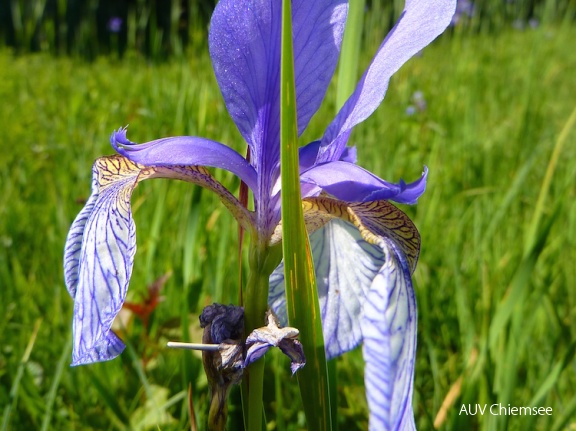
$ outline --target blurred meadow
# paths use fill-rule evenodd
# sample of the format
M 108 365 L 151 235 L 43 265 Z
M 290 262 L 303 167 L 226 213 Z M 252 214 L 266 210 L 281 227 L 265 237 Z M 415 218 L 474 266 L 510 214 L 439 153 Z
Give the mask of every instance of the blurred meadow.
M 370 119 L 355 129 L 350 141 L 357 146 L 360 164 L 385 179 L 412 181 L 427 165 L 430 171 L 427 191 L 416 206 L 402 208 L 412 217 L 422 236 L 422 251 L 415 277 L 419 322 L 414 402 L 418 430 L 576 430 L 576 186 L 576 5 L 574 1 L 515 2 L 485 1 L 401 69 L 391 81 L 385 101 Z M 138 249 L 126 307 L 115 326 L 129 347 L 117 360 L 71 369 L 72 302 L 63 283 L 62 256 L 67 230 L 89 195 L 93 159 L 114 152 L 107 141 L 112 131 L 129 123 L 129 137 L 138 143 L 170 135 L 202 135 L 245 151 L 241 136 L 228 115 L 215 80 L 207 50 L 207 19 L 188 19 L 186 44 L 137 45 L 158 30 L 133 10 L 125 15 L 126 44 L 121 48 L 112 39 L 84 48 L 91 38 L 89 19 L 80 23 L 87 33 L 66 45 L 55 46 L 57 27 L 28 22 L 26 2 L 13 1 L 22 14 L 12 42 L 4 31 L 0 51 L 0 379 L 0 430 L 191 430 L 189 390 L 199 430 L 204 428 L 208 403 L 208 390 L 199 355 L 164 348 L 167 340 L 200 341 L 199 313 L 206 304 L 238 302 L 239 269 L 238 232 L 233 219 L 215 197 L 190 184 L 161 180 L 142 183 L 132 198 L 138 238 Z M 288 360 L 272 351 L 266 358 L 265 403 L 269 430 L 306 430 L 297 382 L 289 376 Z M 339 430 L 368 429 L 360 349 L 336 359 Z M 367 10 L 360 68 L 364 68 L 382 40 L 397 9 L 373 2 Z M 464 415 L 460 409 L 467 404 L 552 407 L 551 416 Z M 319 138 L 335 111 L 335 84 L 300 142 Z M 230 430 L 242 430 L 239 390 L 232 393 Z M 239 181 L 228 172 L 212 171 L 229 188 L 238 193 Z M 35 2 L 41 6 L 56 4 L 57 17 L 66 2 Z

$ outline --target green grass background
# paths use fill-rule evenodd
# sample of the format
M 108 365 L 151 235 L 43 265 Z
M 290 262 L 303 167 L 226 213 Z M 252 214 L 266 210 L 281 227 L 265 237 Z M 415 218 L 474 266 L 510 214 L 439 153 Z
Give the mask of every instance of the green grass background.
M 570 24 L 472 34 L 457 29 L 448 33 L 401 69 L 393 79 L 382 107 L 354 132 L 352 140 L 358 147 L 359 163 L 389 181 L 414 180 L 426 164 L 430 170 L 427 192 L 416 207 L 405 207 L 422 234 L 422 252 L 415 278 L 419 315 L 419 330 L 414 403 L 418 430 L 434 430 L 434 423 L 446 430 L 547 430 L 576 429 L 576 319 L 576 251 L 576 134 L 573 113 L 576 106 L 576 28 Z M 236 302 L 238 285 L 237 226 L 214 196 L 189 184 L 159 180 L 141 183 L 132 199 L 139 244 L 128 298 L 135 303 L 144 300 L 149 283 L 168 272 L 172 274 L 162 290 L 165 300 L 157 307 L 147 327 L 134 316 L 125 320 L 122 336 L 129 346 L 118 360 L 70 369 L 72 302 L 63 284 L 62 251 L 68 228 L 90 193 L 91 164 L 95 158 L 113 152 L 107 141 L 113 129 L 129 124 L 129 137 L 138 142 L 180 134 L 207 136 L 245 152 L 242 139 L 226 111 L 210 67 L 207 50 L 157 65 L 131 54 L 120 61 L 107 57 L 90 62 L 41 54 L 18 56 L 0 50 L 0 376 L 0 430 L 43 430 L 190 429 L 187 395 L 189 384 L 200 430 L 204 428 L 208 395 L 198 355 L 163 348 L 168 339 L 200 340 L 197 315 L 210 302 Z M 274 353 L 268 355 L 264 397 L 270 429 L 292 430 L 306 429 L 295 379 L 290 379 L 287 361 Z M 368 426 L 360 350 L 337 359 L 339 429 L 360 431 Z M 468 416 L 459 414 L 463 403 L 553 407 L 553 416 Z M 335 88 L 331 87 L 325 103 L 305 133 L 302 143 L 319 137 L 334 114 Z M 361 62 L 365 66 L 383 36 L 374 24 L 367 36 Z M 426 110 L 406 115 L 414 92 L 421 91 L 427 103 Z M 232 393 L 231 429 L 240 429 L 239 393 Z M 239 183 L 230 173 L 215 171 L 216 177 L 237 194 Z

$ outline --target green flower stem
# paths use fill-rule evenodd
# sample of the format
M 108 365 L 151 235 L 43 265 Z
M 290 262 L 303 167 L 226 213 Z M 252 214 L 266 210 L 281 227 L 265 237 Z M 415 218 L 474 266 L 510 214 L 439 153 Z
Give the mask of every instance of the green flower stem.
M 358 72 L 359 56 L 362 38 L 362 34 L 365 6 L 365 0 L 356 0 L 349 3 L 348 13 L 338 69 L 338 76 L 336 106 L 338 111 L 352 93 L 358 80 Z
M 267 303 L 269 287 L 269 278 L 272 272 L 281 260 L 281 248 L 277 246 L 272 248 L 259 244 L 256 240 L 254 246 L 251 246 L 249 262 L 249 273 L 244 296 L 245 334 L 249 334 L 255 329 L 265 325 L 265 314 L 268 307 Z M 264 362 L 263 358 L 249 365 L 247 375 L 243 380 L 243 393 L 246 398 L 244 404 L 245 425 L 248 431 L 262 431 L 262 410 L 263 390 Z
M 262 431 L 263 427 L 262 418 L 263 381 L 265 360 L 262 358 L 249 366 L 247 379 L 245 378 L 248 388 L 248 409 L 244 412 L 248 417 L 246 421 L 248 431 Z

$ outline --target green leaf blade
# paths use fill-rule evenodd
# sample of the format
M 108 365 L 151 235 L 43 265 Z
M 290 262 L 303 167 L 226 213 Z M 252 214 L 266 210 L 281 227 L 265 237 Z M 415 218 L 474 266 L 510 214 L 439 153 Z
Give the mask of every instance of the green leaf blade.
M 288 0 L 283 0 L 282 27 L 281 88 L 280 92 L 281 114 L 281 165 L 283 248 L 287 310 L 289 325 L 300 329 L 300 340 L 303 345 L 307 361 L 306 366 L 298 372 L 298 381 L 307 421 L 307 428 L 312 431 L 331 430 L 330 400 L 326 359 L 314 269 L 310 246 L 305 226 L 301 203 L 299 172 L 296 97 L 292 37 L 291 4 Z

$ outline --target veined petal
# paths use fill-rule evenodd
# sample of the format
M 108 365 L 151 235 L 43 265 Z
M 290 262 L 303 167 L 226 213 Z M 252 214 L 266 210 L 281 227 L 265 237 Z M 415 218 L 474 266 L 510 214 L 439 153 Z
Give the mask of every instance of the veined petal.
M 408 263 L 394 241 L 387 238 L 378 238 L 378 244 L 386 256 L 385 262 L 374 279 L 365 299 L 360 319 L 361 330 L 363 337 L 363 354 L 365 362 L 365 385 L 370 414 L 369 427 L 370 431 L 391 430 L 415 430 L 412 402 L 414 367 L 417 335 L 417 308 Z
M 130 165 L 117 158 L 110 159 L 102 158 L 96 161 L 93 168 L 93 181 L 92 196 L 73 224 L 66 244 L 65 267 L 67 287 L 74 300 L 74 316 L 73 325 L 74 337 L 72 365 L 76 365 L 112 359 L 124 349 L 123 343 L 110 329 L 113 320 L 122 306 L 131 274 L 136 247 L 135 228 L 130 209 L 130 196 L 137 183 L 139 170 L 133 170 Z
M 310 240 L 316 273 L 319 298 L 327 355 L 330 359 L 357 346 L 363 337 L 360 319 L 362 309 L 377 276 L 389 262 L 387 251 L 382 248 L 383 238 L 394 243 L 403 256 L 411 271 L 415 268 L 419 252 L 420 237 L 414 225 L 404 213 L 386 201 L 380 201 L 360 203 L 347 203 L 328 198 L 320 197 L 303 200 L 305 220 L 310 236 Z M 269 303 L 282 321 L 286 317 L 285 307 L 283 268 L 281 264 L 270 277 L 270 288 Z M 281 225 L 274 234 L 273 242 L 281 239 Z
M 126 128 L 122 128 L 112 134 L 110 140 L 116 151 L 134 162 L 149 166 L 180 166 L 184 165 L 191 166 L 201 166 L 221 168 L 234 173 L 254 191 L 256 187 L 256 172 L 246 159 L 231 148 L 218 142 L 199 137 L 185 136 L 163 138 L 138 145 L 126 138 Z
M 311 118 L 317 111 L 324 97 L 335 70 L 338 61 L 348 9 L 347 0 L 293 0 L 293 8 L 294 60 L 298 123 L 298 131 L 300 135 L 305 129 Z
M 346 221 L 354 225 L 357 230 L 361 232 L 362 238 L 372 244 L 378 243 L 378 237 L 390 238 L 395 242 L 406 258 L 411 272 L 415 271 L 420 249 L 420 234 L 410 219 L 404 212 L 385 200 L 365 202 L 347 202 L 323 196 L 318 197 L 305 198 L 302 203 L 305 222 L 308 233 L 312 234 L 322 228 L 332 220 L 339 219 Z M 278 244 L 282 239 L 282 223 L 280 222 L 276 228 L 270 240 L 270 246 Z
M 338 160 L 345 147 L 348 133 L 356 125 L 363 121 L 374 112 L 384 98 L 391 76 L 409 59 L 434 40 L 449 24 L 456 8 L 456 0 L 406 0 L 405 8 L 397 23 L 387 36 L 379 48 L 371 63 L 365 72 L 355 90 L 326 131 L 322 139 L 322 147 L 317 160 L 318 163 Z
M 328 360 L 356 347 L 362 341 L 362 336 L 359 319 L 363 301 L 374 278 L 383 262 L 381 254 L 377 248 L 363 241 L 357 228 L 349 223 L 336 219 L 310 235 L 310 242 L 316 275 L 316 279 L 326 352 Z M 269 304 L 278 315 L 282 323 L 286 320 L 286 308 L 284 292 L 284 272 L 282 263 L 273 273 L 270 278 Z
M 215 74 L 229 113 L 251 150 L 251 162 L 261 176 L 266 175 L 264 168 L 275 164 L 278 159 L 276 155 L 279 139 L 279 75 L 280 53 L 280 3 L 261 0 L 222 0 L 217 3 L 211 19 L 209 37 L 209 48 Z
M 345 201 L 370 201 L 386 199 L 405 204 L 414 204 L 425 190 L 428 171 L 426 167 L 420 179 L 408 184 L 402 181 L 398 184 L 389 183 L 379 178 L 368 171 L 352 163 L 341 161 L 336 161 L 315 166 L 301 175 L 301 182 L 317 185 L 332 196 Z
M 131 213 L 130 202 L 132 191 L 140 180 L 157 177 L 181 179 L 200 185 L 215 192 L 246 230 L 254 229 L 253 216 L 219 183 L 201 166 L 164 166 L 150 167 L 137 164 L 121 155 L 99 158 L 94 164 L 92 195 L 72 225 L 65 247 L 64 266 L 67 289 L 74 300 L 74 324 L 73 365 L 108 360 L 117 356 L 124 348 L 123 344 L 110 328 L 124 301 L 132 269 L 136 245 L 135 228 Z
M 210 52 L 215 73 L 229 113 L 252 150 L 252 162 L 261 176 L 269 174 L 279 159 L 279 92 L 281 4 L 266 0 L 219 0 L 212 16 L 209 38 Z M 298 130 L 302 132 L 321 103 L 337 63 L 347 10 L 345 0 L 293 0 L 293 15 L 295 67 L 295 78 L 297 98 Z
M 99 195 L 99 187 L 96 165 L 93 166 L 92 189 L 91 195 L 85 206 L 77 216 L 70 228 L 65 245 L 64 260 L 64 270 L 65 284 L 71 297 L 74 299 L 78 282 L 79 268 L 82 240 L 86 223 L 92 213 L 95 204 Z

